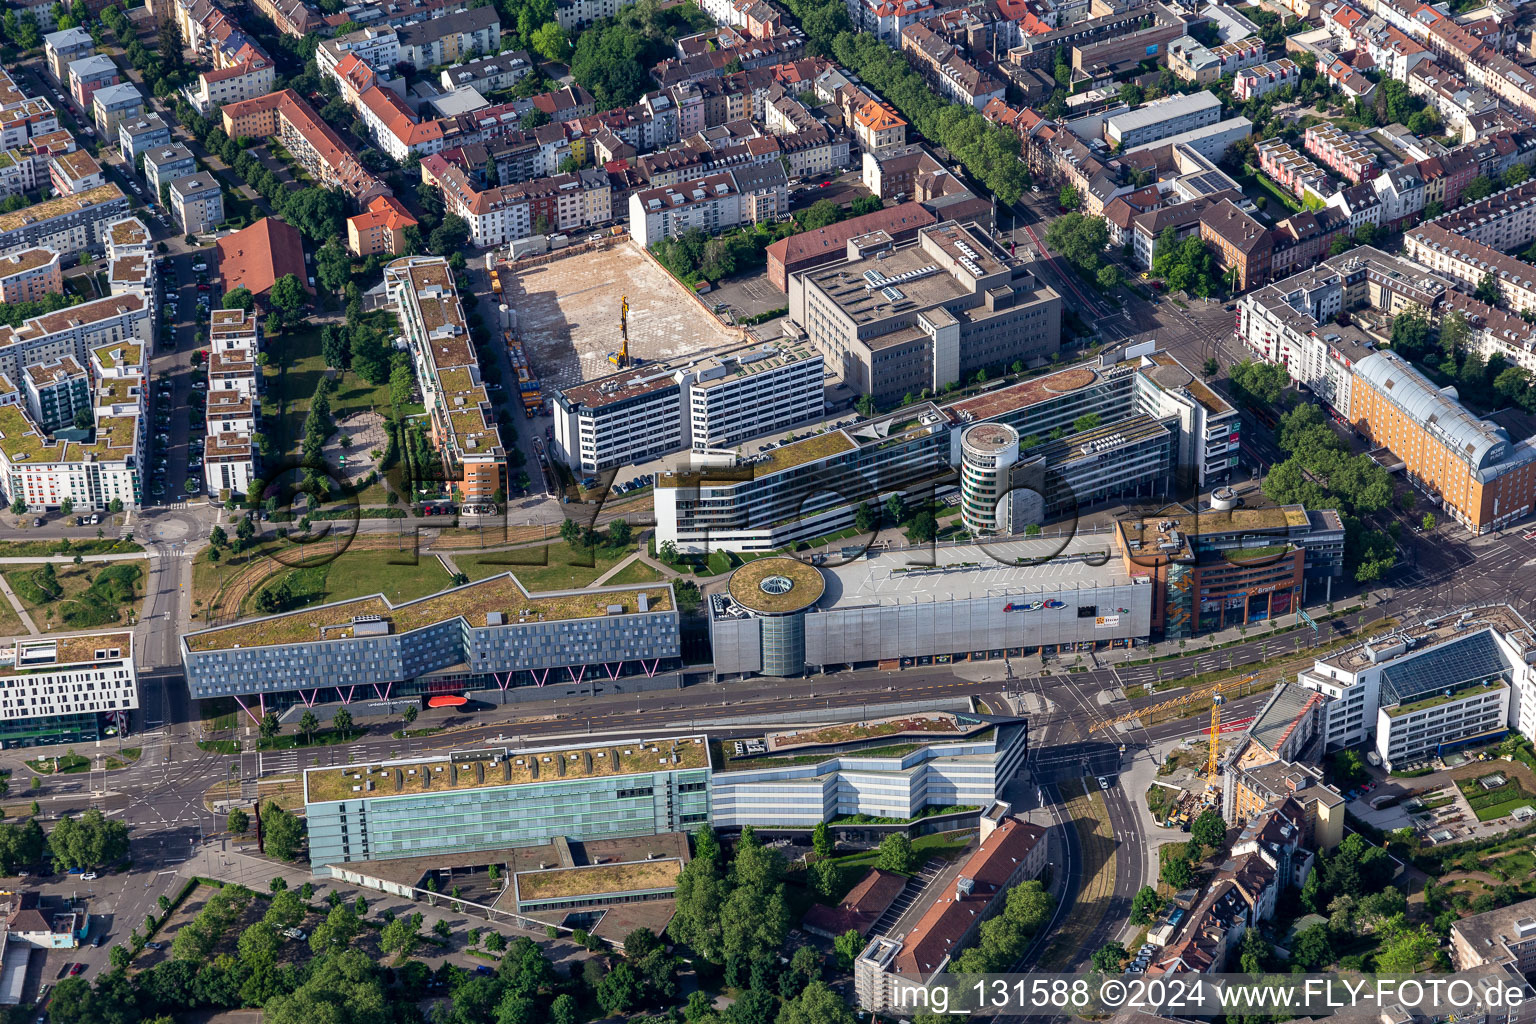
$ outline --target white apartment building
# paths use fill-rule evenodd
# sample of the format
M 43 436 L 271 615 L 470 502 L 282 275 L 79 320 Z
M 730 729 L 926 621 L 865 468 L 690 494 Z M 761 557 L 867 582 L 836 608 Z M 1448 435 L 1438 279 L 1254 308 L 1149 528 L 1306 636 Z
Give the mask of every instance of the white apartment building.
M 45 246 L 61 252 L 75 252 L 101 244 L 104 225 L 129 214 L 127 196 L 114 184 L 109 183 L 83 193 L 48 200 L 11 213 L 0 214 L 0 251 L 26 246 Z
M 93 443 L 49 439 L 18 405 L 0 406 L 0 483 L 7 504 L 21 498 L 30 508 L 56 508 L 67 498 L 80 510 L 104 509 L 116 498 L 127 508 L 139 504 L 140 483 L 139 465 L 142 437 L 142 418 L 138 413 L 139 400 L 136 396 L 121 405 L 122 414 L 98 408 Z
M 1493 605 L 1469 609 L 1406 627 L 1318 661 L 1298 677 L 1299 684 L 1329 697 L 1323 709 L 1323 735 L 1328 751 L 1369 743 L 1388 765 L 1401 765 L 1431 757 L 1455 746 L 1511 728 L 1529 736 L 1536 727 L 1536 670 L 1527 660 L 1536 654 L 1536 640 L 1528 623 L 1509 605 Z
M 203 470 L 204 482 L 210 495 L 247 493 L 256 475 L 259 455 L 253 440 L 257 425 L 260 338 L 256 315 L 239 310 L 218 310 L 210 313 L 208 395 L 205 411 L 206 433 Z
M 697 228 L 707 235 L 716 235 L 743 223 L 741 194 L 730 172 L 721 172 L 672 186 L 642 190 L 631 195 L 629 203 L 630 233 L 638 244 L 647 248 L 661 238 L 676 237 Z
M 200 73 L 195 83 L 187 86 L 183 91 L 192 107 L 202 116 L 213 116 L 225 105 L 259 97 L 270 93 L 275 85 L 275 65 L 269 60 L 260 56 L 252 56 L 236 64 Z
M 775 433 L 819 418 L 825 413 L 823 356 L 808 345 L 786 348 L 766 347 L 709 356 L 682 366 L 643 366 L 571 388 L 555 394 L 555 451 L 574 471 L 589 475 L 689 448 L 699 450 L 732 448 L 749 439 Z
M 858 750 L 828 754 L 820 760 L 790 765 L 768 756 L 758 768 L 752 758 L 728 763 L 727 769 L 715 772 L 711 780 L 711 817 L 714 828 L 726 828 L 746 825 L 808 827 L 845 815 L 863 814 L 875 817 L 910 819 L 927 808 L 955 806 L 991 807 L 1022 764 L 1026 753 L 1025 730 L 1021 724 L 1003 725 L 976 739 L 954 739 L 923 744 L 904 754 L 860 755 Z
M 400 40 L 393 28 L 386 26 L 366 28 L 321 42 L 316 50 L 316 61 L 321 74 L 336 79 L 336 66 L 348 55 L 356 56 L 378 74 L 388 77 L 393 75 L 395 66 L 400 61 Z
M 129 713 L 139 706 L 131 631 L 25 638 L 0 644 L 0 739 L 7 747 L 94 740 L 127 730 Z
M 17 381 L 24 367 L 35 363 L 56 361 L 66 356 L 84 364 L 92 350 L 110 343 L 135 342 L 146 345 L 152 341 L 154 327 L 148 306 L 143 295 L 127 294 L 92 301 L 29 319 L 17 328 L 0 324 L 0 374 Z
M 1176 95 L 1144 104 L 1140 107 L 1108 118 L 1104 127 L 1105 137 L 1112 146 L 1121 145 L 1127 149 L 1213 124 L 1221 118 L 1221 101 L 1210 92 L 1197 92 L 1186 95 Z

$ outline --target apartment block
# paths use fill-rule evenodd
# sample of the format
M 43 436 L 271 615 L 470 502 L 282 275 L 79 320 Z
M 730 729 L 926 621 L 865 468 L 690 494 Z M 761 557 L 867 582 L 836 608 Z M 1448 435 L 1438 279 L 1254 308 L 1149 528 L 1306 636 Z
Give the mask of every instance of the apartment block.
M 235 496 L 247 494 L 258 473 L 259 456 L 253 441 L 259 415 L 259 367 L 260 339 L 256 313 L 219 309 L 210 313 L 207 403 L 205 409 L 203 480 L 209 494 Z
M 217 179 L 210 174 L 198 173 L 173 180 L 169 185 L 171 211 L 181 231 L 187 234 L 199 234 L 208 232 L 225 219 L 221 187 Z
M 119 125 L 117 135 L 120 151 L 128 163 L 136 162 L 138 157 L 152 148 L 172 145 L 170 128 L 158 113 L 151 112 L 141 118 L 126 120 Z
M 1167 63 L 1174 75 L 1184 81 L 1205 85 L 1211 84 L 1228 75 L 1235 76 L 1244 70 L 1260 64 L 1265 60 L 1265 46 L 1257 37 L 1208 47 L 1188 35 L 1176 39 L 1168 45 Z
M 398 30 L 400 61 L 414 65 L 419 72 L 435 66 L 453 64 L 475 56 L 496 53 L 500 48 L 501 28 L 499 17 L 493 7 L 467 9 L 403 25 Z
M 1324 201 L 1334 191 L 1322 170 L 1281 138 L 1261 140 L 1257 148 L 1260 169 L 1282 187 L 1300 199 L 1305 199 L 1310 192 Z
M 589 475 L 685 449 L 725 449 L 820 418 L 826 412 L 823 356 L 810 347 L 780 345 L 712 355 L 677 365 L 646 365 L 560 391 L 555 396 L 555 453 L 580 475 Z
M 1352 135 L 1339 129 L 1330 123 L 1324 122 L 1307 128 L 1304 137 L 1304 148 L 1330 169 L 1353 184 L 1358 184 L 1375 178 L 1379 173 L 1373 153 Z
M 82 364 L 88 360 L 93 350 L 111 343 L 148 344 L 153 338 L 153 325 L 149 307 L 144 296 L 130 294 L 95 300 L 29 319 L 18 327 L 0 326 L 0 375 L 18 382 L 25 367 L 37 363 L 57 360 L 67 356 Z
M 68 84 L 70 95 L 83 110 L 92 110 L 94 92 L 100 89 L 121 84 L 124 80 L 121 70 L 112 58 L 101 53 L 81 57 L 68 64 Z
M 93 92 L 91 96 L 91 110 L 94 123 L 102 138 L 111 140 L 117 137 L 119 125 L 127 120 L 139 118 L 145 113 L 145 99 L 136 85 L 125 82 L 121 84 L 105 86 Z
M 1234 98 L 1240 102 L 1260 98 L 1282 88 L 1299 84 L 1301 75 L 1299 66 L 1289 58 L 1280 59 L 1257 64 L 1236 73 L 1232 86 Z
M 61 293 L 63 288 L 60 257 L 59 253 L 51 249 L 40 247 L 0 254 L 0 303 L 11 303 L 40 300 L 44 295 Z
M 444 90 L 471 87 L 484 94 L 508 89 L 533 72 L 535 65 L 532 57 L 525 51 L 505 51 L 455 64 L 443 70 L 439 76 L 439 81 Z
M 131 712 L 139 706 L 131 631 L 24 638 L 0 644 L 0 739 L 8 748 L 98 741 L 104 737 L 128 731 Z
M 744 174 L 754 170 L 767 173 L 766 189 L 750 192 L 741 187 L 735 172 L 725 171 L 671 186 L 642 190 L 631 195 L 629 201 L 630 234 L 644 248 L 664 237 L 675 237 L 695 229 L 714 235 L 743 224 L 777 219 L 788 212 L 787 180 L 781 168 L 775 177 L 770 168 L 742 169 Z M 754 182 L 764 174 L 751 174 Z
M 237 63 L 199 73 L 196 81 L 183 90 L 190 105 L 202 116 L 211 116 L 224 105 L 257 98 L 270 93 L 276 81 L 276 67 L 272 60 L 263 55 L 254 55 Z
M 417 225 L 417 221 L 401 203 L 392 196 L 376 196 L 368 205 L 364 212 L 348 218 L 348 250 L 360 257 L 379 253 L 399 253 L 404 247 L 404 230 Z
M 69 65 L 75 61 L 89 55 L 95 48 L 94 39 L 84 27 L 76 26 L 69 29 L 49 33 L 44 36 L 45 62 L 52 77 L 68 91 L 70 87 Z
M 157 206 L 162 203 L 162 187 L 168 187 L 172 181 L 194 174 L 197 170 L 196 161 L 191 151 L 184 145 L 178 144 L 153 148 L 145 152 L 143 167 L 144 177 L 148 187 L 148 200 Z
M 73 428 L 77 413 L 92 408 L 91 379 L 86 370 L 69 355 L 53 362 L 32 364 L 24 368 L 21 378 L 25 405 L 33 421 L 47 433 L 52 434 L 62 429 Z
M 463 310 L 446 260 L 436 257 L 408 257 L 391 262 L 385 269 L 385 289 L 402 322 L 403 332 L 431 424 L 432 441 L 442 456 L 443 488 L 464 503 L 490 503 L 505 495 L 507 462 L 494 414 L 467 331 Z
M 848 240 L 844 260 L 789 278 L 789 318 L 852 389 L 887 403 L 925 391 L 941 393 L 949 383 L 972 377 L 978 369 L 1022 362 L 1033 367 L 1049 360 L 1059 347 L 1060 296 L 1035 278 L 1028 268 L 997 249 L 982 233 L 951 221 L 920 230 L 916 243 L 898 247 L 883 232 Z
M 106 184 L 79 194 L 52 199 L 10 213 L 0 214 L 0 252 L 23 247 L 44 246 L 62 252 L 78 252 L 87 248 L 101 245 L 104 226 L 129 214 L 128 198 L 116 185 Z
M 339 188 L 359 203 L 367 203 L 375 196 L 389 193 L 388 187 L 361 164 L 352 150 L 295 91 L 286 89 L 252 99 L 226 105 L 220 110 L 224 129 L 229 136 L 277 137 L 291 154 L 325 186 Z
M 99 163 L 85 149 L 78 149 L 52 156 L 49 161 L 49 180 L 60 196 L 69 196 L 89 192 L 103 186 L 106 182 L 104 173 Z

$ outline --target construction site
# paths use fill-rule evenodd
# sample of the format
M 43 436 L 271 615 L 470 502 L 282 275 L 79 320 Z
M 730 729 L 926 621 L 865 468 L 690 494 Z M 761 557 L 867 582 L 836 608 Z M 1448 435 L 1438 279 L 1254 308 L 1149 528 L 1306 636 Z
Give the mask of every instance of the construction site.
M 627 346 L 631 365 L 674 360 L 742 344 L 746 333 L 720 323 L 699 299 L 626 238 L 607 238 L 513 263 L 499 262 L 494 269 L 502 300 L 511 314 L 507 328 L 546 394 L 613 374 L 617 368 L 611 358 Z M 627 298 L 627 314 L 620 309 Z

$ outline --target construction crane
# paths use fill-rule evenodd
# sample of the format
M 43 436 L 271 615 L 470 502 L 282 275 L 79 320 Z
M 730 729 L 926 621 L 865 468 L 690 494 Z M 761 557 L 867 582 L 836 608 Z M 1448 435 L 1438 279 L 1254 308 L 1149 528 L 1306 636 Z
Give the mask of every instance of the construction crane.
M 628 346 L 627 323 L 627 315 L 629 308 L 626 295 L 621 297 L 621 334 L 622 338 L 620 351 L 608 355 L 610 363 L 621 369 L 628 368 L 631 364 Z
M 1218 743 L 1221 719 L 1222 706 L 1226 701 L 1225 692 L 1236 690 L 1255 680 L 1256 676 L 1250 675 L 1240 680 L 1221 683 L 1185 694 L 1179 697 L 1093 724 L 1090 728 L 1090 734 L 1139 718 L 1188 704 L 1194 701 L 1208 697 L 1212 699 L 1211 720 L 1206 771 L 1207 787 L 1206 794 L 1208 802 L 1216 788 L 1218 761 Z

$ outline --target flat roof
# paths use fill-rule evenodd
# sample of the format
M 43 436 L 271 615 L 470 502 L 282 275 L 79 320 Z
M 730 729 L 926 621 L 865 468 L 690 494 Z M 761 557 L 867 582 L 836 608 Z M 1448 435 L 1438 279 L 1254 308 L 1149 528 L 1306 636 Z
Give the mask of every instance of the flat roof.
M 1530 626 L 1520 614 L 1507 604 L 1489 606 L 1449 612 L 1369 639 L 1360 644 L 1318 661 L 1322 664 L 1355 672 L 1372 664 L 1387 664 L 1396 659 L 1411 655 L 1417 656 L 1440 645 L 1466 638 L 1478 628 L 1491 627 L 1507 637 L 1514 645 L 1528 653 L 1536 651 L 1536 639 Z M 1411 640 L 1412 644 L 1398 654 L 1384 654 L 1401 639 Z M 1372 650 L 1378 652 L 1373 662 Z
M 59 259 L 59 254 L 50 248 L 37 247 L 0 256 L 0 278 L 29 271 L 45 266 Z
M 1009 413 L 1093 385 L 1101 379 L 1102 371 L 1097 367 L 1078 365 L 988 392 L 944 406 L 945 410 L 960 419 L 985 420 Z
M 315 803 L 351 799 L 430 795 L 435 792 L 473 790 L 591 778 L 610 777 L 667 770 L 709 769 L 711 765 L 707 735 L 688 734 L 679 736 L 525 748 L 495 747 L 453 752 L 448 756 L 380 761 L 307 769 L 304 774 L 306 802 Z
M 1100 538 L 1075 538 L 1063 547 L 1059 539 L 1029 539 L 970 546 L 938 548 L 932 553 L 937 566 L 914 566 L 912 552 L 891 552 L 852 560 L 846 564 L 820 566 L 828 584 L 820 608 L 905 605 L 958 601 L 1009 594 L 1038 592 L 1052 594 L 1087 587 L 1129 586 L 1139 582 L 1125 572 L 1108 534 Z M 1007 565 L 1006 559 L 1050 559 L 1039 564 Z
M 16 675 L 38 670 L 104 660 L 123 660 L 132 663 L 132 635 L 130 631 L 50 637 L 24 637 L 0 643 L 0 675 Z M 115 650 L 119 653 L 115 656 L 111 654 Z
M 623 604 L 626 614 L 638 613 L 638 597 L 647 595 L 649 613 L 673 610 L 671 585 L 664 583 L 641 586 L 600 587 L 529 594 L 511 572 L 395 606 L 381 594 L 319 606 L 186 634 L 182 639 L 188 650 L 196 652 L 349 638 L 354 617 L 375 615 L 390 622 L 393 635 L 460 618 L 474 628 L 486 627 L 488 615 L 500 613 L 507 624 L 586 618 L 607 618 L 610 605 Z M 633 603 L 621 599 L 626 595 L 634 596 Z M 0 407 L 2 418 L 11 407 Z
M 825 591 L 825 581 L 817 568 L 796 558 L 781 556 L 755 559 L 734 570 L 729 581 L 729 589 L 732 599 L 741 606 L 763 614 L 787 614 L 814 605 Z
M 518 902 L 558 899 L 598 898 L 621 893 L 674 889 L 684 863 L 680 858 L 670 858 L 520 872 L 513 876 Z
M 117 185 L 109 183 L 86 191 L 38 203 L 10 213 L 0 214 L 0 232 L 14 231 L 31 224 L 37 223 L 116 200 L 125 200 L 125 195 Z

